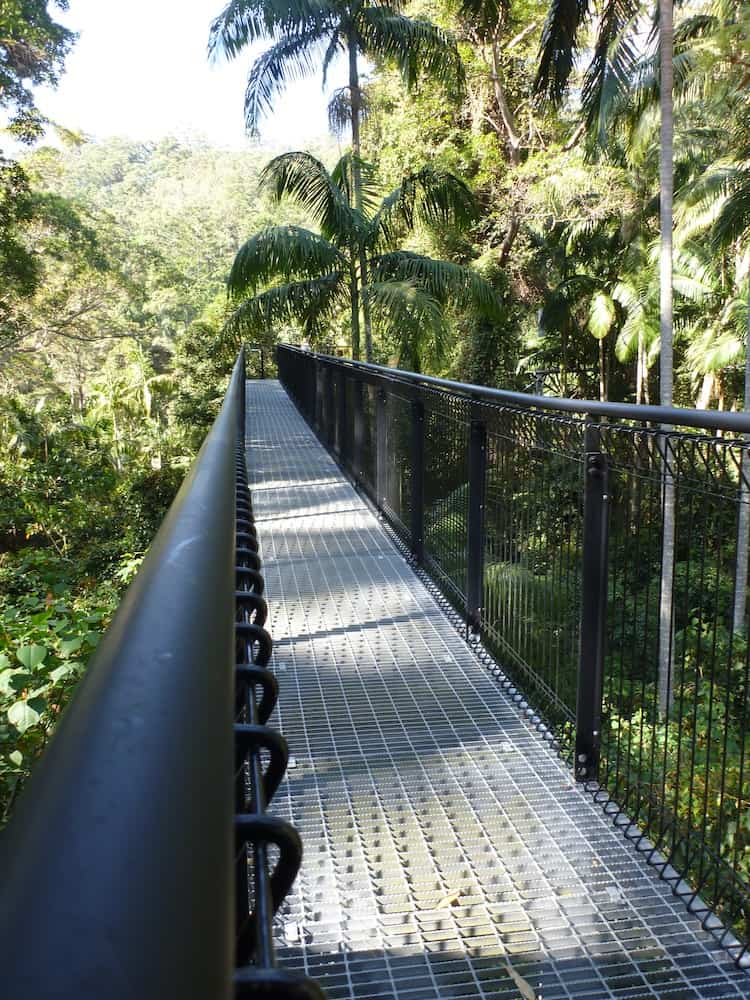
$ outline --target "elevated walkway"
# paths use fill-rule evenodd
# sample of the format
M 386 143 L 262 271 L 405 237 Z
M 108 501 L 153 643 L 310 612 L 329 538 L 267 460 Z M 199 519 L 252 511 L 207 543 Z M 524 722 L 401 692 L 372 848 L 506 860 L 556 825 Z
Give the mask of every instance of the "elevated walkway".
M 331 998 L 446 1000 L 450 998 L 613 998 L 688 1000 L 750 997 L 750 982 L 580 788 L 546 742 L 476 658 L 390 540 L 377 518 L 322 448 L 278 382 L 250 382 L 247 389 L 248 461 L 275 645 L 273 664 L 282 684 L 275 723 L 287 737 L 294 760 L 271 810 L 297 825 L 306 849 L 300 876 L 276 923 L 280 962 L 315 977 Z

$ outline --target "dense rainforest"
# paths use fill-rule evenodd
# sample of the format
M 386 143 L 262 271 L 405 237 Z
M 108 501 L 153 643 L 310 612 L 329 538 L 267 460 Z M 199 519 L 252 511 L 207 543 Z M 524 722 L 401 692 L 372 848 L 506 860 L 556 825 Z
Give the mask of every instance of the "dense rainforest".
M 636 0 L 603 0 L 591 18 L 585 4 L 531 0 L 415 0 L 401 8 L 374 3 L 232 2 L 205 31 L 210 53 L 243 59 L 250 44 L 264 39 L 269 47 L 251 65 L 244 111 L 251 136 L 290 79 L 324 76 L 334 58 L 348 59 L 349 85 L 334 93 L 329 108 L 330 135 L 313 148 L 224 150 L 196 140 L 92 140 L 46 122 L 34 104 L 33 84 L 54 83 L 76 38 L 54 20 L 54 3 L 13 0 L 0 11 L 0 105 L 20 151 L 0 159 L 0 815 L 5 819 L 145 551 L 215 413 L 239 343 L 289 341 L 488 385 L 632 402 L 664 399 L 658 368 L 664 339 L 664 148 L 660 99 L 659 8 Z M 750 10 L 730 0 L 685 0 L 675 10 L 673 57 L 674 198 L 671 261 L 674 403 L 685 406 L 743 408 L 750 395 L 746 374 L 750 265 Z M 738 801 L 733 833 L 750 872 L 750 827 Z M 741 756 L 747 734 L 731 730 Z M 739 677 L 745 640 L 734 646 Z M 565 622 L 536 622 L 540 634 Z M 647 588 L 658 583 L 659 552 Z

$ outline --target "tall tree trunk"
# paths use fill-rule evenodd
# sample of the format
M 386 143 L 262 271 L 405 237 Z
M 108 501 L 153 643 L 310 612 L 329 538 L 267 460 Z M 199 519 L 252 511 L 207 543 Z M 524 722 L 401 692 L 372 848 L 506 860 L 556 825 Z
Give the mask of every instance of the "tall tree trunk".
M 501 72 L 499 44 L 495 37 L 491 44 L 492 72 L 492 79 L 494 95 L 503 123 L 510 162 L 513 167 L 518 167 L 521 163 L 521 138 L 515 118 L 508 104 L 503 84 Z M 520 228 L 520 220 L 518 214 L 517 206 L 513 202 L 508 228 L 501 247 L 500 256 L 500 267 L 504 266 L 507 261 Z
M 352 355 L 355 360 L 359 360 L 361 348 L 360 339 L 359 293 L 358 279 L 355 260 L 352 255 L 350 262 L 350 290 L 351 312 L 352 340 Z
M 357 61 L 358 43 L 356 32 L 351 30 L 348 37 L 349 59 L 349 84 L 350 92 L 353 164 L 354 207 L 361 212 L 363 200 L 360 161 L 361 154 L 360 125 L 362 100 L 359 82 Z M 372 331 L 370 306 L 365 292 L 368 281 L 368 272 L 365 246 L 359 245 L 358 252 L 360 267 L 360 279 L 362 291 L 361 301 L 364 321 L 366 361 L 372 361 Z
M 660 0 L 660 108 L 661 112 L 660 135 L 660 218 L 661 240 L 660 263 L 660 404 L 668 407 L 673 405 L 673 253 L 672 249 L 673 209 L 673 0 Z M 669 454 L 669 439 L 663 434 L 660 441 L 663 469 L 663 527 L 659 622 L 658 698 L 662 718 L 668 714 L 673 698 L 673 645 L 672 641 L 674 612 L 673 590 L 675 555 L 675 487 Z
M 640 405 L 643 400 L 644 362 L 644 353 L 643 334 L 639 332 L 638 336 L 636 370 L 636 404 Z
M 734 604 L 733 609 L 733 632 L 745 633 L 748 575 L 748 564 L 750 553 L 750 542 L 749 537 L 750 525 L 750 461 L 747 452 L 743 450 L 741 461 L 736 557 Z M 744 389 L 744 408 L 746 412 L 750 411 L 750 269 L 748 275 L 748 300 L 746 354 Z M 744 435 L 746 448 L 750 443 L 750 435 Z

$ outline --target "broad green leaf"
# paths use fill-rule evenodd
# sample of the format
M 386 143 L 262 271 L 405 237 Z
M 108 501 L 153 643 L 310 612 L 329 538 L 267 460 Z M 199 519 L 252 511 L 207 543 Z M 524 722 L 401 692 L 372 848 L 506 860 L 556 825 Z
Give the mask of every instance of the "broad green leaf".
M 6 669 L 10 666 L 10 660 L 6 654 L 0 653 L 0 673 Z
M 30 685 L 34 679 L 33 675 L 23 670 L 17 670 L 12 672 L 12 676 L 8 682 L 10 689 L 16 692 L 22 691 Z
M 23 754 L 17 750 L 12 752 L 9 756 L 10 761 L 18 767 L 22 766 L 23 760 Z
M 34 644 L 27 646 L 19 647 L 16 651 L 17 658 L 28 669 L 33 669 L 43 662 L 48 652 L 47 648 L 43 646 Z
M 11 684 L 15 671 L 7 669 L 0 671 L 0 694 L 9 695 L 14 690 Z
M 83 645 L 83 638 L 79 636 L 67 640 L 63 640 L 60 645 L 60 655 L 63 657 L 69 657 L 72 653 L 77 651 Z
M 90 646 L 95 648 L 99 643 L 102 634 L 95 632 L 88 632 L 84 637 L 84 641 Z
M 592 298 L 589 312 L 588 329 L 597 340 L 602 340 L 609 332 L 614 322 L 616 314 L 615 305 L 611 297 L 603 292 L 596 292 Z
M 79 672 L 82 667 L 81 663 L 77 661 L 69 661 L 50 672 L 49 676 L 51 683 L 57 683 L 65 677 Z
M 23 700 L 14 703 L 8 711 L 8 719 L 16 728 L 20 733 L 24 733 L 38 722 L 40 717 L 40 712 L 37 711 L 25 701 Z

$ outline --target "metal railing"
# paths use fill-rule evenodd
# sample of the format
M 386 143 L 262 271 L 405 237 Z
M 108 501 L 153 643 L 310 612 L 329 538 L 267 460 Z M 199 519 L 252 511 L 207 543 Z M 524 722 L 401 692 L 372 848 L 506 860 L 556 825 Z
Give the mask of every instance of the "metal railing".
M 265 725 L 275 702 L 275 681 L 266 667 L 272 643 L 263 626 L 266 611 L 244 459 L 245 368 L 241 351 L 222 409 L 101 644 L 85 677 L 20 800 L 1 841 L 0 952 L 4 997 L 44 999 L 65 997 L 158 1000 L 171 996 L 218 1000 L 238 995 L 308 999 L 322 996 L 314 985 L 275 968 L 271 919 L 296 874 L 301 852 L 299 838 L 291 826 L 264 812 L 284 772 L 287 745 Z
M 748 530 L 750 523 L 750 415 L 561 399 L 490 389 L 325 356 L 282 345 L 278 351 L 279 378 L 317 434 L 383 514 L 402 543 L 465 618 L 468 635 L 482 641 L 514 685 L 541 711 L 561 750 L 616 823 L 741 964 L 750 964 L 750 669 L 747 596 Z

